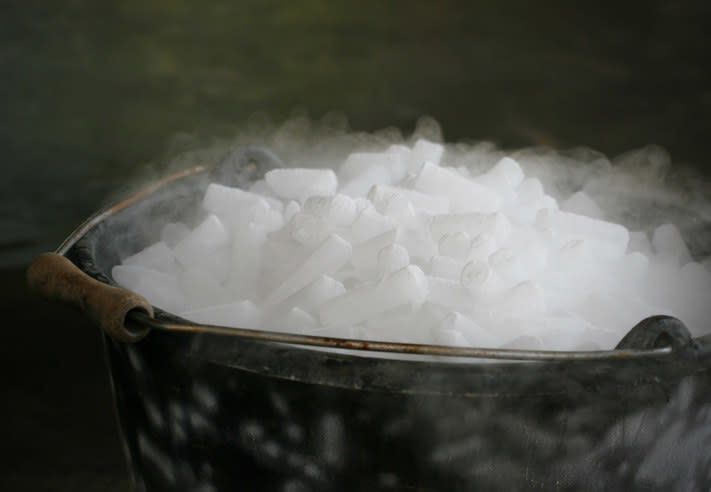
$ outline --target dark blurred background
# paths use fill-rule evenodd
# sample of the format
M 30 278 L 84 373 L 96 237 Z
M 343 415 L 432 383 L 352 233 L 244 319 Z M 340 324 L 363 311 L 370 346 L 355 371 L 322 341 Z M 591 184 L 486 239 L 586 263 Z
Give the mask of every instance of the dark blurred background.
M 1 347 L 2 411 L 0 490 L 125 490 L 128 486 L 99 335 L 75 312 L 34 298 L 24 287 L 23 269 L 36 253 L 54 249 L 76 225 L 149 168 L 155 173 L 177 147 L 213 136 L 224 137 L 259 120 L 285 121 L 297 110 L 316 120 L 335 112 L 346 116 L 352 129 L 367 132 L 394 125 L 409 134 L 422 114 L 439 121 L 446 141 L 487 139 L 507 148 L 541 145 L 563 148 L 584 145 L 611 155 L 652 143 L 666 147 L 675 163 L 709 174 L 706 137 L 711 129 L 711 76 L 706 43 L 711 22 L 709 2 L 664 0 L 583 2 L 502 0 L 497 2 L 458 1 L 402 2 L 303 0 L 299 2 L 147 0 L 102 1 L 72 0 L 0 0 L 0 145 L 5 179 L 0 180 L 0 281 L 6 338 Z

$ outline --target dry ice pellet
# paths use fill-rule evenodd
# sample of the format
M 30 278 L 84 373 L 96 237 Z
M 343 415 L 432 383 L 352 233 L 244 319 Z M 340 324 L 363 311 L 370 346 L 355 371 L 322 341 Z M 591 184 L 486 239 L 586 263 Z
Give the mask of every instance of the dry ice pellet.
M 505 155 L 483 170 L 477 151 L 454 153 L 450 163 L 445 146 L 421 138 L 410 145 L 397 144 L 378 151 L 354 152 L 329 167 L 273 169 L 247 190 L 211 183 L 203 198 L 204 219 L 196 224 L 169 223 L 162 230 L 161 241 L 123 260 L 111 273 L 118 283 L 143 295 L 157 306 L 192 321 L 227 326 L 350 338 L 461 346 L 572 350 L 610 349 L 640 320 L 654 314 L 671 314 L 682 319 L 696 335 L 705 332 L 711 279 L 706 266 L 693 260 L 676 225 L 662 224 L 649 231 L 634 231 L 606 219 L 599 204 L 583 190 L 557 200 L 547 193 L 542 181 L 513 158 Z

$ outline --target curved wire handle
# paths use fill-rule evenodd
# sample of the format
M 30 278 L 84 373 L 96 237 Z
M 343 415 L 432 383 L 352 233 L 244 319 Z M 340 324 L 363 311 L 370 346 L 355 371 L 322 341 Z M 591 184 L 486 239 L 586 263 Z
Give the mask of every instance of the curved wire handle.
M 141 312 L 130 312 L 127 318 L 129 322 L 153 329 L 164 331 L 217 335 L 244 338 L 269 342 L 293 344 L 332 349 L 356 350 L 405 354 L 444 356 L 463 358 L 498 359 L 540 361 L 619 359 L 670 355 L 673 351 L 673 346 L 643 349 L 626 348 L 622 349 L 589 351 L 564 351 L 461 347 L 438 345 L 417 344 L 328 337 L 220 326 L 188 322 L 177 322 L 151 318 Z

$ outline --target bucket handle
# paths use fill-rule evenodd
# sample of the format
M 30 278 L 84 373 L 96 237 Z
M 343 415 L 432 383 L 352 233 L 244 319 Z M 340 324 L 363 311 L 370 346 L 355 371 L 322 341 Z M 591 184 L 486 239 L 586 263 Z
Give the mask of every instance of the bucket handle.
M 27 285 L 34 291 L 51 300 L 59 301 L 77 308 L 106 333 L 118 341 L 127 342 L 137 342 L 147 335 L 150 328 L 133 323 L 126 323 L 129 313 L 139 311 L 153 319 L 154 313 L 151 304 L 143 297 L 131 291 L 100 282 L 92 278 L 78 268 L 68 259 L 58 253 L 42 253 L 29 266 L 26 273 Z

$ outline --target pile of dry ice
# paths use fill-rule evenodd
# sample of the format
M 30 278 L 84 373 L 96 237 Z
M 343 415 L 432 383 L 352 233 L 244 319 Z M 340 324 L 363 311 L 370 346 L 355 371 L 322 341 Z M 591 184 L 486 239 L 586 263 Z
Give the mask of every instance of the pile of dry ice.
M 330 168 L 284 168 L 272 170 L 246 190 L 212 183 L 203 198 L 204 220 L 193 227 L 173 222 L 164 226 L 161 241 L 123 260 L 111 273 L 118 283 L 143 295 L 157 306 L 192 321 L 227 326 L 351 338 L 462 346 L 566 350 L 611 349 L 634 324 L 652 314 L 675 314 L 697 334 L 705 331 L 711 276 L 704 264 L 693 261 L 676 225 L 662 224 L 649 231 L 635 231 L 606 220 L 599 204 L 582 190 L 558 200 L 547 194 L 541 179 L 527 175 L 526 165 L 506 155 L 484 170 L 475 151 L 458 155 L 449 163 L 445 146 L 421 138 L 410 145 L 395 144 L 376 152 L 353 152 Z

